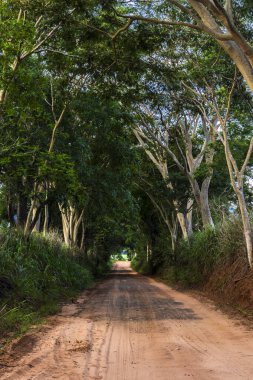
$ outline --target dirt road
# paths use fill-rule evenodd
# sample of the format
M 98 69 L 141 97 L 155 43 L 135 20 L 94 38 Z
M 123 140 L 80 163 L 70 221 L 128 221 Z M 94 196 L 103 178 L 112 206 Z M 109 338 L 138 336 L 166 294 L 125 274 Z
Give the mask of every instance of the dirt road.
M 171 289 L 166 286 L 151 279 L 138 275 L 131 270 L 128 263 L 119 262 L 109 276 L 95 288 L 84 293 L 74 304 L 66 305 L 58 316 L 51 318 L 48 326 L 38 333 L 31 332 L 14 344 L 11 354 L 0 371 L 0 379 L 5 380 L 89 380 L 93 379 L 114 380 L 180 380 L 188 377 L 199 380 L 220 379 L 224 380 L 253 379 L 253 333 L 236 324 L 211 306 L 202 303 L 194 298 Z

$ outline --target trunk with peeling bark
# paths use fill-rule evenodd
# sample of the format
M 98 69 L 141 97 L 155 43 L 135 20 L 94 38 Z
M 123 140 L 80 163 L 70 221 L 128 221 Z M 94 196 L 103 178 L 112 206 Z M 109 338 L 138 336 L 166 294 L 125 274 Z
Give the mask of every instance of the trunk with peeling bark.
M 210 178 L 206 178 L 203 182 L 201 188 L 201 190 L 196 180 L 192 179 L 191 182 L 192 187 L 197 206 L 201 215 L 202 223 L 204 228 L 214 227 L 214 225 L 210 209 L 209 200 L 209 192 Z
M 215 137 L 213 125 L 213 122 L 208 119 L 205 113 L 200 118 L 198 117 L 190 121 L 192 125 L 187 127 L 186 123 L 181 123 L 180 126 L 184 137 L 185 149 L 185 161 L 188 164 L 184 168 L 192 188 L 195 200 L 201 216 L 202 223 L 204 228 L 215 227 L 214 226 L 209 203 L 209 187 L 212 179 L 213 173 L 211 166 L 213 162 L 215 150 L 211 144 L 215 144 Z M 201 123 L 204 134 L 204 140 L 199 153 L 195 157 L 193 154 L 193 140 L 196 134 L 198 121 L 201 120 Z M 201 183 L 195 178 L 195 174 L 202 164 L 204 159 L 206 163 L 209 166 L 208 173 Z
M 63 207 L 63 206 L 59 204 L 59 209 L 61 213 L 62 223 L 63 232 L 64 240 L 65 244 L 71 247 L 77 247 L 78 245 L 78 236 L 79 228 L 81 224 L 83 217 L 84 213 L 84 209 L 79 213 L 77 209 L 74 207 L 69 205 L 68 207 Z
M 201 211 L 203 224 L 205 228 L 210 226 L 213 227 L 214 227 L 214 223 L 212 217 L 209 202 L 209 187 L 211 179 L 210 176 L 203 181 L 201 188 L 200 197 Z
M 24 235 L 27 240 L 33 231 L 39 231 L 40 225 L 40 217 L 42 209 L 48 202 L 48 200 L 38 204 L 38 203 L 37 199 L 33 199 L 31 203 L 31 205 L 27 215 L 26 221 L 24 229 Z M 37 223 L 37 228 L 36 226 Z
M 41 212 L 40 212 L 37 218 L 37 220 L 33 229 L 33 232 L 40 232 L 41 220 Z M 37 206 L 33 211 L 33 216 L 32 219 L 33 217 L 33 221 L 36 216 L 37 208 Z
M 36 211 L 38 208 L 38 200 L 36 196 L 37 196 L 39 188 L 38 184 L 35 183 L 33 187 L 33 198 L 30 205 L 26 219 L 25 225 L 24 228 L 24 235 L 27 239 L 28 238 L 32 231 L 36 222 L 34 223 L 33 224 L 34 219 L 36 216 Z
M 188 220 L 187 213 L 183 213 L 179 212 L 177 213 L 177 217 L 180 227 L 181 227 L 182 235 L 184 240 L 188 240 L 192 232 L 193 231 L 189 229 L 189 225 L 192 225 L 188 223 Z
M 250 268 L 253 268 L 253 237 L 252 230 L 250 222 L 249 214 L 247 208 L 245 198 L 245 196 L 242 190 L 237 192 L 237 196 L 242 219 L 244 235 L 245 239 L 247 254 L 249 264 Z
M 233 188 L 237 197 L 238 202 L 242 221 L 243 227 L 243 231 L 245 240 L 247 255 L 248 262 L 251 269 L 253 268 L 253 235 L 251 226 L 250 221 L 249 213 L 247 207 L 245 199 L 245 196 L 243 188 L 243 177 L 244 176 L 237 172 L 237 176 L 238 182 L 235 182 L 233 177 L 232 184 Z
M 189 198 L 187 204 L 187 222 L 188 236 L 191 236 L 193 232 L 193 225 L 192 220 L 193 210 L 193 206 L 194 202 L 192 198 Z

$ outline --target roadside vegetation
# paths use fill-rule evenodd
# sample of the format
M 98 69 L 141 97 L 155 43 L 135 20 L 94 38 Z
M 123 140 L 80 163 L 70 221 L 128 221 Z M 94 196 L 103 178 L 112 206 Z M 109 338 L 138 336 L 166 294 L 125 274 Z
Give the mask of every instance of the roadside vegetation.
M 131 264 L 133 268 L 144 275 L 151 274 L 156 276 L 169 285 L 178 287 L 181 289 L 191 289 L 204 291 L 210 297 L 223 306 L 227 305 L 234 308 L 242 315 L 252 319 L 253 293 L 252 281 L 253 279 L 253 273 L 249 269 L 246 256 L 246 247 L 243 232 L 243 225 L 238 217 L 232 216 L 231 219 L 226 219 L 215 227 L 209 229 L 193 233 L 188 241 L 180 240 L 174 253 L 164 245 L 163 247 L 164 237 L 161 237 L 162 241 L 156 243 L 159 247 L 154 256 L 147 257 L 147 253 L 145 249 L 139 251 Z
M 44 317 L 57 311 L 61 302 L 74 296 L 79 292 L 91 285 L 96 277 L 100 276 L 107 272 L 109 266 L 104 265 L 96 266 L 90 261 L 81 256 L 79 251 L 68 248 L 62 241 L 58 234 L 51 233 L 44 237 L 40 234 L 33 234 L 27 242 L 20 231 L 2 229 L 0 233 L 1 244 L 0 255 L 0 336 L 5 338 L 22 333 L 32 324 L 40 322 Z

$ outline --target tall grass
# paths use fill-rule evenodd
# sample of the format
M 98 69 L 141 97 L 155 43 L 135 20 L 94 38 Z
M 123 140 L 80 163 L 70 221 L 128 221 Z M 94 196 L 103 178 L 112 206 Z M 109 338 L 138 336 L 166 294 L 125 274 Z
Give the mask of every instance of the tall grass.
M 42 317 L 56 311 L 60 300 L 73 295 L 77 292 L 89 286 L 93 280 L 92 271 L 88 264 L 64 245 L 56 234 L 52 234 L 44 237 L 39 234 L 33 234 L 29 241 L 25 241 L 21 233 L 13 230 L 0 230 L 0 336 L 7 335 L 11 331 L 18 333 L 24 331 L 29 324 L 36 322 Z
M 243 273 L 247 271 L 248 263 L 247 265 L 246 250 L 241 220 L 235 217 L 228 219 L 217 225 L 215 229 L 212 228 L 194 233 L 191 237 L 189 241 L 180 240 L 177 245 L 176 251 L 172 254 L 169 243 L 166 248 L 158 242 L 158 246 L 153 246 L 153 256 L 148 263 L 146 253 L 144 249 L 138 251 L 137 255 L 132 262 L 132 267 L 143 274 L 156 273 L 170 284 L 177 283 L 187 286 L 197 286 L 205 284 L 208 279 L 216 268 L 220 266 L 226 266 L 239 265 Z M 162 240 L 165 237 L 161 236 Z
M 230 265 L 235 261 L 240 260 L 242 266 L 247 267 L 246 250 L 241 222 L 237 218 L 233 218 L 222 223 L 214 229 L 210 229 L 194 233 L 189 242 L 180 241 L 177 248 L 174 261 L 168 260 L 159 271 L 160 275 L 166 280 L 171 283 L 180 283 L 189 286 L 196 286 L 204 284 L 208 279 L 217 266 L 226 264 Z

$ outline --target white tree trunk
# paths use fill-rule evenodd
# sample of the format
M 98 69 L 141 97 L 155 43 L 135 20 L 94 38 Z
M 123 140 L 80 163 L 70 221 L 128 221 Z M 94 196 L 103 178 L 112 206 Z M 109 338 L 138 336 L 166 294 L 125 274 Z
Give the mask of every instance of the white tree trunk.
M 59 203 L 59 209 L 61 213 L 62 223 L 63 232 L 64 240 L 65 244 L 71 247 L 77 246 L 78 241 L 78 234 L 79 230 L 82 220 L 84 212 L 84 210 L 82 210 L 79 216 L 77 211 L 74 207 L 70 206 L 63 208 Z
M 237 191 L 236 193 L 238 200 L 243 225 L 243 229 L 246 246 L 249 265 L 252 270 L 253 267 L 253 241 L 252 230 L 251 228 L 249 214 L 247 208 L 244 194 L 242 190 L 241 191 Z
M 212 217 L 209 204 L 209 198 L 208 194 L 209 190 L 210 178 L 206 178 L 203 182 L 202 184 L 201 191 L 198 184 L 196 180 L 195 179 L 191 179 L 191 185 L 192 187 L 195 200 L 200 213 L 203 226 L 205 229 L 209 227 L 214 227 L 214 223 Z
M 44 218 L 43 233 L 45 237 L 47 233 L 48 233 L 49 221 L 49 206 L 47 205 L 45 205 L 44 210 Z
M 35 225 L 33 229 L 33 232 L 40 232 L 41 217 L 41 213 L 40 213 Z M 33 214 L 32 219 L 34 219 L 36 215 L 37 209 L 37 208 L 36 206 L 33 210 Z
M 189 239 L 188 226 L 187 219 L 185 215 L 183 213 L 179 212 L 177 214 L 177 218 L 182 232 L 183 238 L 184 240 L 188 240 Z
M 211 227 L 209 226 L 214 227 L 214 223 L 212 217 L 209 202 L 209 187 L 211 179 L 208 176 L 203 182 L 201 187 L 200 198 L 200 203 L 202 219 L 203 224 L 204 228 Z
M 188 236 L 190 237 L 192 235 L 193 231 L 192 219 L 193 209 L 193 204 L 194 202 L 192 198 L 189 198 L 187 204 L 187 216 L 186 214 L 187 222 Z

